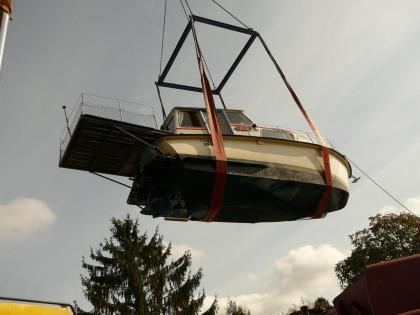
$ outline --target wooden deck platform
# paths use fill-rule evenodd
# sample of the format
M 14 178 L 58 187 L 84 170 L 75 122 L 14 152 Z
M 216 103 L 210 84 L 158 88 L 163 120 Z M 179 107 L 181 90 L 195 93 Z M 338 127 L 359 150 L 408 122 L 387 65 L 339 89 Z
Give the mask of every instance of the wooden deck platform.
M 72 133 L 67 146 L 62 149 L 59 164 L 60 167 L 92 172 L 130 177 L 135 175 L 138 165 L 140 151 L 139 148 L 139 141 L 134 138 L 137 137 L 151 144 L 152 144 L 160 137 L 170 134 L 170 133 L 152 128 L 85 114 L 80 116 Z

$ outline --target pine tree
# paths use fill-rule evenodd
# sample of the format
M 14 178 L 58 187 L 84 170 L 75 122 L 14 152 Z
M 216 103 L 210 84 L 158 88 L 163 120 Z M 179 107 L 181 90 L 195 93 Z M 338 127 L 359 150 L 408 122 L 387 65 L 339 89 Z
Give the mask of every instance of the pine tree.
M 248 308 L 244 306 L 240 305 L 237 305 L 235 301 L 231 300 L 229 300 L 228 303 L 226 310 L 226 315 L 251 315 L 251 314 Z
M 94 307 L 94 314 L 131 314 L 135 315 L 156 314 L 198 314 L 203 304 L 205 293 L 194 294 L 200 285 L 202 274 L 201 268 L 195 273 L 191 273 L 191 253 L 187 251 L 179 258 L 171 261 L 171 245 L 166 245 L 157 229 L 150 240 L 146 233 L 139 235 L 138 221 L 128 216 L 122 220 L 112 218 L 111 237 L 100 244 L 96 250 L 90 249 L 90 263 L 83 256 L 82 267 L 87 271 L 87 276 L 81 276 L 85 296 Z

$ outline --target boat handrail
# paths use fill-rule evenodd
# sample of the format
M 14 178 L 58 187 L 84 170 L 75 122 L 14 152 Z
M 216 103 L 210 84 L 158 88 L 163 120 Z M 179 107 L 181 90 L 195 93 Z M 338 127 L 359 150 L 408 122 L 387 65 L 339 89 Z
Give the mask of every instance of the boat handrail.
M 303 131 L 296 130 L 285 127 L 284 127 L 277 125 L 257 125 L 257 128 L 262 129 L 270 130 L 275 132 L 276 130 L 277 132 L 282 133 L 286 132 L 292 135 L 293 135 L 294 139 L 292 140 L 297 141 L 311 143 L 315 144 L 319 144 L 314 137 L 311 136 L 310 133 Z
M 90 115 L 102 118 L 110 119 L 121 122 L 149 127 L 157 129 L 158 126 L 153 106 L 112 98 L 99 96 L 87 93 L 82 93 L 77 99 L 68 117 L 68 125 L 63 130 L 60 139 L 60 160 L 70 141 L 72 132 L 73 132 L 81 115 Z

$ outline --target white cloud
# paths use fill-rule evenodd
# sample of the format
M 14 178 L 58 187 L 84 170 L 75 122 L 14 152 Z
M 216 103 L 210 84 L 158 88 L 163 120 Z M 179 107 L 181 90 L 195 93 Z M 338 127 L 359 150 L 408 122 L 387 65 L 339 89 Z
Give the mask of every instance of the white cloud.
M 249 308 L 252 314 L 256 315 L 269 314 L 278 314 L 285 311 L 293 304 L 300 304 L 301 298 L 313 300 L 319 296 L 323 296 L 330 299 L 336 296 L 340 292 L 334 271 L 334 267 L 337 262 L 345 258 L 345 254 L 332 246 L 327 244 L 316 247 L 308 245 L 289 251 L 287 255 L 279 259 L 273 263 L 273 268 L 264 276 L 260 277 L 261 286 L 265 288 L 262 292 L 256 292 L 230 297 L 237 303 L 245 306 Z M 229 297 L 219 297 L 219 304 L 221 309 L 225 308 Z M 208 306 L 212 301 L 212 297 L 208 297 L 206 301 Z
M 55 221 L 56 217 L 54 213 L 46 204 L 39 200 L 26 198 L 28 199 L 18 199 L 5 205 L 0 205 L 0 239 L 24 235 L 28 235 L 39 229 L 51 224 Z
M 337 249 L 328 244 L 315 247 L 310 245 L 304 246 L 290 251 L 287 256 L 276 261 L 274 265 L 274 271 L 275 281 L 270 285 L 279 292 L 290 292 L 296 290 L 301 290 L 303 287 L 307 293 L 311 295 L 316 294 L 327 294 L 331 292 L 331 288 L 337 285 L 333 269 L 336 263 L 340 260 L 344 259 L 345 255 Z
M 174 258 L 178 258 L 182 256 L 186 251 L 190 251 L 192 256 L 193 261 L 199 259 L 203 258 L 205 255 L 203 251 L 197 248 L 195 248 L 187 244 L 172 244 L 172 246 L 171 253 Z
M 248 273 L 247 276 L 248 278 L 254 281 L 259 280 L 260 278 L 257 274 L 253 273 Z

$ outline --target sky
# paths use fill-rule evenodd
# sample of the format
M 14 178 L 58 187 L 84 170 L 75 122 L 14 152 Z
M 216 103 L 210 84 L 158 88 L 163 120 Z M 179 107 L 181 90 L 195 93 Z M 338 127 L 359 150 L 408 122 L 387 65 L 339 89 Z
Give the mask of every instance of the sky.
M 381 211 L 401 212 L 401 208 L 363 176 L 359 182 L 350 186 L 350 198 L 347 207 L 322 219 L 252 225 L 190 222 L 169 222 L 140 215 L 137 207 L 126 205 L 127 189 L 86 173 L 58 168 L 60 134 L 64 127 L 63 105 L 72 107 L 81 92 L 85 92 L 152 105 L 161 122 L 154 83 L 159 73 L 160 50 L 164 1 L 126 0 L 117 2 L 109 0 L 14 0 L 13 20 L 9 26 L 0 85 L 0 295 L 70 302 L 74 300 L 87 307 L 80 284 L 81 257 L 109 235 L 110 217 L 140 216 L 140 230 L 151 233 L 158 227 L 167 242 L 172 242 L 175 257 L 188 249 L 192 252 L 194 270 L 203 267 L 202 285 L 209 297 L 217 295 L 223 304 L 230 297 L 250 308 L 253 314 L 279 314 L 292 304 L 322 296 L 332 300 L 340 291 L 333 269 L 335 264 L 351 252 L 348 235 L 368 225 L 368 218 Z M 420 2 L 415 0 L 398 1 L 384 0 L 297 0 L 232 0 L 221 2 L 262 35 L 321 132 L 336 147 L 415 212 L 420 213 L 420 168 L 416 167 L 420 154 L 420 90 L 418 86 L 420 79 Z M 224 98 L 230 108 L 242 108 L 257 123 L 282 126 L 305 131 L 309 129 L 260 44 L 255 44 L 225 89 Z M 245 37 L 199 26 L 198 36 L 214 78 L 219 80 L 245 41 Z M 168 58 L 187 21 L 177 1 L 169 0 L 164 60 Z M 199 75 L 190 39 L 169 78 L 178 82 L 197 83 Z M 195 14 L 231 23 L 236 22 L 208 0 L 189 0 Z M 203 105 L 202 95 L 164 90 L 165 107 Z M 363 175 L 354 168 L 355 176 Z

